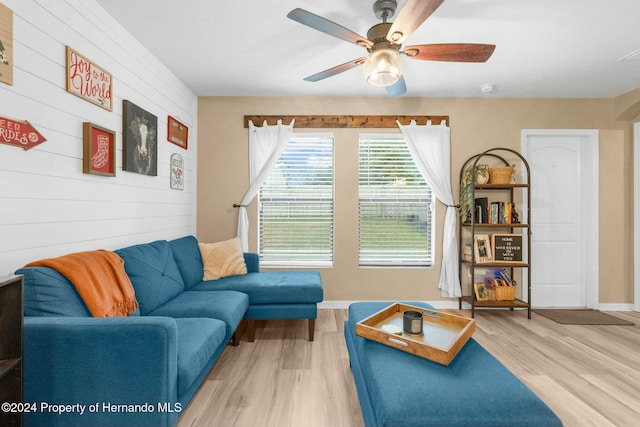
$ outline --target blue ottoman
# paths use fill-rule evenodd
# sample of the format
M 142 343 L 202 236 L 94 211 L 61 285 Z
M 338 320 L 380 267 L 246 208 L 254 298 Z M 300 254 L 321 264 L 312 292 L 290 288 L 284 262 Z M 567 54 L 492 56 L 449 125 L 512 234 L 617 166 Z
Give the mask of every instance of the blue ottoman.
M 389 305 L 389 302 L 359 302 L 349 305 L 349 317 L 343 328 L 353 373 L 364 420 L 366 426 L 449 427 L 500 427 L 554 427 L 563 425 L 557 416 L 528 388 L 503 365 L 471 337 L 448 367 L 355 335 L 355 324 Z M 433 309 L 429 304 L 416 302 L 407 303 Z

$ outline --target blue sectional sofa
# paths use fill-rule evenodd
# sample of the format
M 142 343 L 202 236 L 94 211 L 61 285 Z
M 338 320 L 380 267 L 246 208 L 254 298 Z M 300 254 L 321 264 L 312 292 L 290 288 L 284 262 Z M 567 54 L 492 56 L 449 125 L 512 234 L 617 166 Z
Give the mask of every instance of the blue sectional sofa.
M 343 326 L 350 362 L 366 427 L 467 427 L 561 427 L 562 423 L 546 404 L 542 401 L 503 365 L 471 337 L 448 366 L 442 365 L 380 343 L 357 336 L 355 332 L 356 323 L 387 307 L 390 302 L 358 302 L 350 305 L 348 319 Z M 407 304 L 434 310 L 432 306 L 424 303 L 411 302 Z
M 133 285 L 139 309 L 128 317 L 93 318 L 73 285 L 56 270 L 46 267 L 26 267 L 15 272 L 24 276 L 24 400 L 34 404 L 32 410 L 25 414 L 25 426 L 172 426 L 186 407 L 228 342 L 232 341 L 242 318 L 316 318 L 316 305 L 323 297 L 320 276 L 315 272 L 260 273 L 258 255 L 245 253 L 248 274 L 203 282 L 203 267 L 195 237 L 188 236 L 168 242 L 163 240 L 123 248 L 115 251 L 124 261 L 124 268 Z

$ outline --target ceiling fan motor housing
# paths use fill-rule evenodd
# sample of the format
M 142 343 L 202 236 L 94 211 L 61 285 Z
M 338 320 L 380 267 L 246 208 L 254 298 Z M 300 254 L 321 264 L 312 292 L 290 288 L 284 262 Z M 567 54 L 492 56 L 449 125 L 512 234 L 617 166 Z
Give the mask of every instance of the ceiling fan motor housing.
M 378 0 L 374 3 L 373 10 L 375 15 L 378 19 L 382 19 L 384 23 L 385 22 L 394 15 L 397 8 L 397 0 Z
M 393 23 L 381 23 L 375 25 L 369 29 L 367 33 L 367 37 L 374 45 L 368 50 L 373 51 L 382 48 L 390 48 L 398 50 L 400 48 L 400 44 L 396 44 L 392 43 L 387 39 L 387 35 Z

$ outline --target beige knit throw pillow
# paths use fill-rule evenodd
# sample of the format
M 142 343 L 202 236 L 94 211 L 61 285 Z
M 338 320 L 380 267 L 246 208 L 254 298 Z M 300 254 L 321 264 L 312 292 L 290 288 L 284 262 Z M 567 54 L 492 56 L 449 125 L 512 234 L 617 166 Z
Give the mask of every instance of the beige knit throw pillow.
M 220 242 L 212 243 L 198 243 L 203 263 L 204 271 L 204 275 L 203 280 L 215 280 L 223 277 L 246 274 L 247 270 L 242 249 L 241 250 L 240 239 L 237 237 L 232 239 Z

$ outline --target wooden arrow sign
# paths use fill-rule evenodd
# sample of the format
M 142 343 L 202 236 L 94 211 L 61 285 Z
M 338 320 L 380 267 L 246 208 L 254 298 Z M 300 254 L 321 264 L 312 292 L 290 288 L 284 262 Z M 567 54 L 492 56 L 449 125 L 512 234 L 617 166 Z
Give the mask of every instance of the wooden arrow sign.
M 27 120 L 21 121 L 15 120 L 3 117 L 0 116 L 0 143 L 18 146 L 26 150 L 30 149 L 46 141 L 46 140 Z

